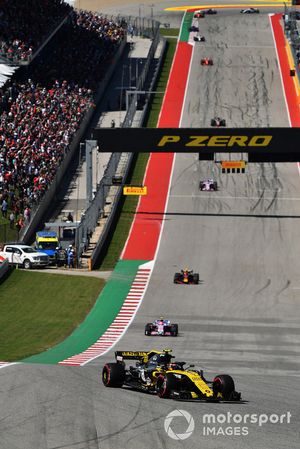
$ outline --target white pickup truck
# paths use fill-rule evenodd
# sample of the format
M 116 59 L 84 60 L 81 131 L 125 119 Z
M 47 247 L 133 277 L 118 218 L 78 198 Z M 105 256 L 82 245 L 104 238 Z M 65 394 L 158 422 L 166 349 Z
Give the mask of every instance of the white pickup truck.
M 8 244 L 4 246 L 3 251 L 0 251 L 0 259 L 7 259 L 10 264 L 23 266 L 26 270 L 34 267 L 46 267 L 49 263 L 49 257 L 45 253 L 39 252 L 30 246 L 20 244 Z

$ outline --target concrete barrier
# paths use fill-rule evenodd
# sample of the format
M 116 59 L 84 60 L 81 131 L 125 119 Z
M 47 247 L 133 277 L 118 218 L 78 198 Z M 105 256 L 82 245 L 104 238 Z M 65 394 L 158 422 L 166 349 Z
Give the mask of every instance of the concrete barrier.
M 117 193 L 114 198 L 114 200 L 111 206 L 110 214 L 108 216 L 106 220 L 100 237 L 97 243 L 91 256 L 90 261 L 91 269 L 93 269 L 95 264 L 97 261 L 105 244 L 110 232 L 112 224 L 113 224 L 116 216 L 116 214 L 120 207 L 123 194 L 123 188 L 121 185 L 118 189 Z M 134 153 L 131 153 L 129 157 L 128 163 L 126 169 L 123 179 L 126 183 L 131 168 L 132 160 L 133 162 Z

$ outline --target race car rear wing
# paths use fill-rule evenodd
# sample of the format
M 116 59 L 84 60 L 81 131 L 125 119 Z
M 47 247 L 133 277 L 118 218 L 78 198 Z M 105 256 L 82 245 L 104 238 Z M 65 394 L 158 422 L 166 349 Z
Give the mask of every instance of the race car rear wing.
M 115 357 L 117 362 L 121 362 L 125 359 L 138 360 L 143 361 L 143 363 L 147 363 L 148 361 L 153 355 L 158 354 L 166 354 L 172 352 L 170 349 L 164 349 L 163 351 L 159 351 L 155 349 L 152 350 L 147 352 L 143 351 L 115 351 Z M 173 356 L 170 357 L 174 358 Z
M 148 359 L 148 352 L 140 351 L 115 351 L 115 355 L 116 361 L 122 362 L 124 359 L 131 360 L 143 360 L 145 363 Z

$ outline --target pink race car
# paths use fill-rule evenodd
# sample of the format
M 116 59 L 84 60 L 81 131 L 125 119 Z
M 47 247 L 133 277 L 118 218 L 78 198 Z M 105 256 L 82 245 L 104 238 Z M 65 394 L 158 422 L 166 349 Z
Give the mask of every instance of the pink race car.
M 147 323 L 145 327 L 145 335 L 148 336 L 172 336 L 176 337 L 178 334 L 178 324 L 171 324 L 170 320 L 166 320 L 166 319 L 161 318 L 156 320 L 152 323 Z

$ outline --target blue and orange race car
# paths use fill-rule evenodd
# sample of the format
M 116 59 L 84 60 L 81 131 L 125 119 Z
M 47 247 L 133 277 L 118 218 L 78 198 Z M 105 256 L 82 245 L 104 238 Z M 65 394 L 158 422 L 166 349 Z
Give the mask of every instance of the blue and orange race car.
M 198 273 L 194 273 L 193 270 L 189 270 L 186 268 L 180 272 L 175 273 L 174 278 L 174 283 L 177 284 L 199 284 L 199 275 Z

